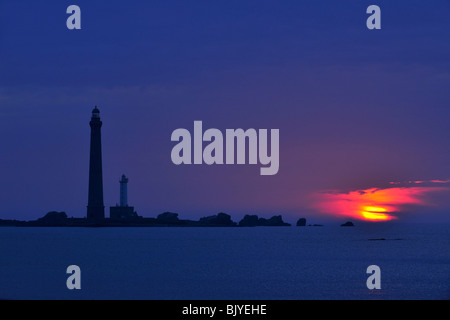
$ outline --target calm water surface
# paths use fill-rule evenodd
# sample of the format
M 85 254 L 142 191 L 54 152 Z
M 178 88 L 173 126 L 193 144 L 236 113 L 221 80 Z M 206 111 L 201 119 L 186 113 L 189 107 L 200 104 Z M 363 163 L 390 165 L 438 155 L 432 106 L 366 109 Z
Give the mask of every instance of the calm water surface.
M 348 228 L 336 226 L 310 227 L 201 228 L 28 228 L 6 227 L 0 228 L 0 298 L 5 299 L 283 299 L 450 299 L 450 229 L 448 225 L 362 225 Z M 81 268 L 81 290 L 68 290 L 66 286 L 66 267 L 74 264 Z M 366 268 L 374 264 L 381 268 L 381 290 L 368 290 Z

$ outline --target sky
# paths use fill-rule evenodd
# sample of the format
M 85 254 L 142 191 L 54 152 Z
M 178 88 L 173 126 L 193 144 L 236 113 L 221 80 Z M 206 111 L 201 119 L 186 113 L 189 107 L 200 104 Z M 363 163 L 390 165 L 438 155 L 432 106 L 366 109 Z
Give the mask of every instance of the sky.
M 119 201 L 119 179 L 123 173 L 129 178 L 128 201 L 141 216 L 153 217 L 165 211 L 178 212 L 180 218 L 194 219 L 226 211 L 236 222 L 247 213 L 266 217 L 281 214 L 288 223 L 305 216 L 311 224 L 331 219 L 342 221 L 346 219 L 450 222 L 450 38 L 449 1 L 373 1 L 356 0 L 334 1 L 74 1 L 22 1 L 0 0 L 0 204 L 0 219 L 36 219 L 55 209 L 76 217 L 87 216 L 90 120 L 92 108 L 97 104 L 103 122 L 102 133 L 103 175 L 105 212 Z M 277 175 L 260 176 L 259 165 L 176 165 L 171 162 L 172 132 L 180 127 L 192 131 L 195 120 L 202 120 L 204 129 L 280 129 L 280 166 Z M 381 8 L 381 30 L 368 30 L 366 8 L 373 3 Z M 77 4 L 81 10 L 81 30 L 67 30 L 67 6 Z

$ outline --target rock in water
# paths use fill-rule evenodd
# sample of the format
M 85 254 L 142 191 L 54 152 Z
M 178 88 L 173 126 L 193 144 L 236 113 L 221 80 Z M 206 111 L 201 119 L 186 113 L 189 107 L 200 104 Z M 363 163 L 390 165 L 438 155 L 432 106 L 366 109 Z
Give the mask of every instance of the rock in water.
M 178 213 L 166 212 L 162 213 L 157 216 L 157 221 L 160 223 L 167 223 L 165 224 L 175 223 L 179 222 Z
M 225 213 L 219 213 L 216 215 L 214 215 L 200 218 L 199 222 L 201 225 L 216 226 L 234 226 L 237 224 L 231 220 L 231 216 Z

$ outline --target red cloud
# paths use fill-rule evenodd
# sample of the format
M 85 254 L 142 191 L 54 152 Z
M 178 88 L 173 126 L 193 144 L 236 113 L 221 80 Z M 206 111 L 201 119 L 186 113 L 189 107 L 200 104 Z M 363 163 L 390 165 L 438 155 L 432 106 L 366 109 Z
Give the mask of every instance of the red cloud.
M 377 221 L 384 221 L 398 218 L 397 214 L 402 212 L 406 206 L 416 205 L 419 206 L 429 206 L 434 205 L 427 200 L 427 194 L 443 191 L 450 191 L 449 187 L 417 186 L 415 185 L 424 183 L 424 181 L 411 181 L 409 187 L 373 188 L 362 190 L 356 190 L 348 192 L 341 192 L 335 191 L 318 193 L 314 195 L 314 202 L 313 207 L 319 211 L 324 213 L 355 218 L 360 220 Z M 428 182 L 439 183 L 446 183 L 450 182 L 449 180 L 435 180 Z M 398 183 L 392 182 L 390 183 L 395 185 Z

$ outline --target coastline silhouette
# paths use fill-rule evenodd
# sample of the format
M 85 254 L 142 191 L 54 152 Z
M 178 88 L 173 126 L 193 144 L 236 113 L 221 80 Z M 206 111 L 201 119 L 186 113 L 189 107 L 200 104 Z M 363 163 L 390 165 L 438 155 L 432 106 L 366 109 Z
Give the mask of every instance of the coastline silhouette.
M 92 221 L 91 219 L 85 218 L 68 217 L 66 212 L 50 211 L 42 217 L 35 220 L 26 221 L 22 220 L 0 219 L 0 226 L 33 227 L 262 227 L 271 227 L 292 226 L 291 224 L 283 221 L 282 215 L 275 215 L 269 218 L 258 217 L 258 215 L 245 215 L 238 223 L 232 220 L 230 215 L 222 212 L 213 215 L 202 217 L 198 220 L 179 219 L 178 213 L 170 212 L 164 212 L 154 217 L 143 217 L 136 214 L 131 216 L 114 218 L 105 218 L 101 220 Z M 296 226 L 302 227 L 306 225 L 306 218 L 300 218 Z M 340 226 L 355 226 L 350 221 Z M 316 224 L 309 224 L 308 226 L 323 226 Z
M 182 226 L 195 227 L 246 227 L 269 226 L 291 226 L 291 224 L 283 221 L 282 215 L 275 215 L 267 219 L 256 215 L 250 215 L 246 214 L 238 223 L 232 220 L 230 215 L 222 212 L 214 215 L 202 217 L 198 220 L 178 219 L 178 213 L 168 212 L 163 212 L 156 217 L 147 217 L 139 216 L 132 206 L 128 205 L 128 198 L 127 186 L 129 179 L 123 174 L 120 180 L 120 203 L 110 207 L 110 218 L 105 217 L 105 208 L 103 196 L 103 184 L 101 138 L 101 132 L 102 122 L 100 116 L 100 111 L 96 105 L 91 114 L 91 118 L 89 124 L 91 129 L 90 142 L 89 174 L 88 195 L 87 216 L 82 218 L 68 217 L 66 212 L 51 211 L 36 220 L 27 221 L 4 219 L 0 219 L 0 226 L 52 227 L 142 227 L 159 226 L 178 227 Z M 296 226 L 306 226 L 306 218 L 301 218 L 297 221 Z M 317 224 L 307 226 L 323 226 Z M 347 226 L 349 222 L 341 226 Z

